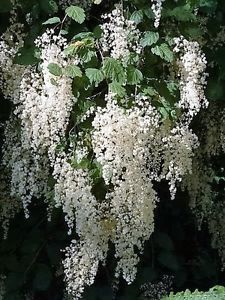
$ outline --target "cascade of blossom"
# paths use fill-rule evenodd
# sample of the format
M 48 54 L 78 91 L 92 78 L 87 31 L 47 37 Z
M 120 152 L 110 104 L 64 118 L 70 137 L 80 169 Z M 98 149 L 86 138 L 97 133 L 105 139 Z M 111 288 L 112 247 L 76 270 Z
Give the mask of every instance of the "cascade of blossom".
M 23 31 L 23 25 L 17 21 L 16 7 L 16 3 L 14 3 L 14 8 L 10 13 L 10 24 L 5 33 L 0 38 L 0 88 L 6 100 L 7 101 L 11 101 L 13 104 L 18 105 L 20 96 L 20 88 L 21 80 L 26 69 L 27 68 L 21 65 L 14 64 L 13 60 L 19 48 L 23 46 L 24 42 L 23 41 L 25 35 Z M 13 154 L 13 149 L 15 150 L 14 154 L 19 153 L 21 148 L 18 144 L 18 132 L 15 132 L 15 126 L 18 122 L 12 113 L 10 119 L 6 122 L 5 129 L 5 139 L 3 149 L 3 162 L 1 168 L 0 200 L 0 218 L 4 232 L 4 237 L 6 238 L 9 225 L 9 220 L 14 217 L 17 212 L 21 209 L 21 199 L 17 198 L 18 190 L 16 187 L 16 192 L 14 193 L 12 188 L 13 184 L 12 174 L 10 174 L 12 161 L 10 155 Z M 8 158 L 4 159 L 4 151 Z M 10 169 L 7 171 L 5 170 L 5 166 Z M 10 189 L 12 193 L 8 193 Z
M 154 23 L 154 25 L 157 29 L 159 26 L 161 17 L 162 5 L 165 0 L 151 0 L 152 3 L 151 8 L 154 14 L 155 18 Z
M 14 56 L 23 43 L 22 39 L 14 42 L 22 27 L 15 24 L 5 33 L 0 43 L 0 65 L 2 72 L 0 83 L 5 98 L 10 99 L 14 105 L 14 110 L 10 120 L 6 123 L 5 134 L 5 143 L 3 149 L 3 163 L 10 175 L 10 197 L 1 211 L 0 220 L 4 220 L 6 215 L 13 216 L 20 208 L 22 203 L 27 218 L 29 214 L 29 205 L 33 199 L 44 197 L 47 201 L 50 190 L 48 183 L 49 177 L 53 177 L 56 183 L 53 189 L 54 205 L 62 208 L 68 228 L 68 234 L 77 236 L 65 250 L 64 268 L 68 294 L 72 295 L 72 299 L 81 299 L 85 286 L 93 284 L 100 263 L 104 264 L 107 256 L 109 240 L 114 244 L 117 263 L 115 273 L 118 278 L 121 274 L 129 284 L 135 279 L 139 257 L 137 251 L 143 252 L 144 242 L 148 240 L 154 230 L 154 211 L 158 198 L 153 186 L 154 181 L 168 180 L 171 199 L 175 197 L 177 186 L 185 177 L 184 185 L 189 190 L 193 207 L 200 203 L 203 214 L 207 214 L 210 204 L 210 181 L 214 175 L 212 171 L 205 172 L 201 164 L 203 155 L 215 155 L 219 150 L 208 145 L 197 160 L 193 159 L 199 145 L 198 137 L 190 129 L 191 121 L 208 103 L 204 95 L 206 80 L 206 60 L 197 42 L 190 42 L 181 37 L 175 40 L 176 46 L 174 51 L 180 54 L 178 62 L 180 85 L 180 99 L 177 105 L 182 115 L 174 122 L 165 123 L 149 98 L 140 93 L 130 98 L 132 105 L 127 108 L 119 105 L 115 94 L 109 93 L 105 96 L 105 106 L 91 111 L 94 115 L 90 140 L 90 151 L 101 167 L 102 175 L 107 191 L 105 199 L 97 199 L 93 191 L 93 184 L 88 169 L 73 166 L 74 154 L 67 149 L 67 153 L 56 151 L 57 147 L 66 136 L 71 111 L 76 100 L 72 90 L 72 79 L 65 75 L 55 76 L 49 72 L 49 63 L 58 65 L 62 71 L 67 65 L 78 65 L 77 59 L 65 57 L 64 50 L 67 46 L 67 41 L 60 35 L 56 36 L 54 30 L 48 30 L 34 42 L 40 50 L 40 59 L 39 70 L 32 66 L 27 67 L 19 66 L 13 63 Z M 139 43 L 141 34 L 134 22 L 125 19 L 122 5 L 117 5 L 111 13 L 103 16 L 102 33 L 100 44 L 103 54 L 122 61 L 126 66 L 131 53 L 141 54 L 142 49 Z M 155 15 L 155 27 L 159 26 L 163 0 L 153 1 L 152 8 Z M 89 150 L 80 142 L 74 150 L 79 161 L 87 155 Z M 214 225 L 221 226 L 222 216 L 216 224 L 216 213 L 220 209 L 219 205 L 211 216 L 210 231 Z M 60 1 L 61 5 L 78 4 L 77 0 Z M 220 130 L 224 148 L 224 118 Z M 207 131 L 206 140 L 213 142 L 212 133 Z M 207 185 L 206 199 L 199 200 L 203 193 Z M 219 248 L 220 239 L 214 238 L 214 245 Z M 5 186 L 0 187 L 4 196 Z M 199 181 L 201 175 L 204 180 Z
M 193 118 L 200 110 L 201 108 L 205 108 L 208 106 L 208 102 L 205 96 L 204 92 L 206 84 L 207 73 L 205 71 L 207 63 L 205 55 L 201 50 L 199 44 L 196 42 L 191 42 L 187 40 L 182 37 L 174 39 L 176 45 L 174 49 L 175 53 L 181 53 L 180 58 L 178 61 L 178 65 L 180 78 L 180 100 L 178 106 L 184 110 L 187 114 L 184 114 L 189 121 L 190 122 Z
M 80 299 L 85 286 L 93 284 L 98 268 L 100 262 L 104 263 L 107 254 L 108 246 L 109 234 L 103 225 L 103 215 L 99 204 L 91 191 L 92 187 L 90 179 L 87 170 L 76 169 L 70 165 L 70 157 L 65 154 L 61 154 L 56 160 L 53 175 L 57 182 L 55 186 L 55 192 L 54 199 L 57 207 L 62 206 L 65 216 L 65 220 L 69 228 L 69 234 L 71 234 L 74 225 L 80 241 L 72 240 L 71 245 L 65 249 L 65 258 L 63 262 L 65 273 L 65 280 L 67 284 L 67 292 L 75 298 L 73 299 Z
M 18 144 L 9 141 L 10 136 L 6 135 L 3 163 L 12 169 L 11 181 L 11 194 L 19 196 L 22 200 L 26 216 L 29 217 L 28 206 L 34 196 L 35 198 L 48 195 L 48 187 L 47 183 L 50 175 L 50 164 L 54 164 L 55 154 L 56 148 L 62 138 L 64 138 L 72 106 L 75 100 L 72 91 L 72 80 L 64 75 L 59 77 L 50 74 L 48 67 L 49 63 L 56 63 L 62 67 L 67 66 L 67 61 L 64 55 L 63 50 L 67 44 L 64 38 L 60 36 L 56 36 L 52 30 L 48 30 L 35 42 L 41 51 L 41 57 L 40 72 L 32 67 L 28 67 L 24 72 L 19 88 L 17 103 L 14 113 L 17 115 L 18 121 L 21 125 L 21 129 L 18 140 Z M 77 63 L 72 61 L 69 63 Z M 8 153 L 12 153 L 10 157 Z
M 139 259 L 135 251 L 136 246 L 141 252 L 143 249 L 143 242 L 149 238 L 154 229 L 154 210 L 157 199 L 156 193 L 153 189 L 148 170 L 146 166 L 149 152 L 148 146 L 154 138 L 155 134 L 159 125 L 159 116 L 156 111 L 144 97 L 139 99 L 133 108 L 126 110 L 118 106 L 111 93 L 106 98 L 107 103 L 105 108 L 98 108 L 93 123 L 94 129 L 92 139 L 93 147 L 97 160 L 101 164 L 104 181 L 107 185 L 113 184 L 114 188 L 106 196 L 107 201 L 109 201 L 110 213 L 115 224 L 113 240 L 115 247 L 115 255 L 118 259 L 118 263 L 116 273 L 117 277 L 122 272 L 124 279 L 129 283 L 134 280 L 136 273 L 136 267 Z
M 131 20 L 126 19 L 123 14 L 124 14 L 123 8 L 121 4 L 117 4 L 111 13 L 102 16 L 104 23 L 100 26 L 103 32 L 100 41 L 101 46 L 101 50 L 105 55 L 105 53 L 115 59 L 121 59 L 124 64 L 128 61 L 131 51 L 140 55 L 142 48 L 139 42 L 141 36 L 141 32 L 136 28 L 136 24 Z

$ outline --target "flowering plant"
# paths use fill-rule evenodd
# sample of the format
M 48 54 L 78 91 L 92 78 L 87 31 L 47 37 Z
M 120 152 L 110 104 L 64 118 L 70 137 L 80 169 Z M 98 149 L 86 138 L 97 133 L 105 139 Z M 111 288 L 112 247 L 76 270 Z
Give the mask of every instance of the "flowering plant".
M 53 275 L 48 266 L 42 262 L 33 266 L 39 254 L 46 250 L 51 262 L 53 254 L 58 253 L 53 263 L 57 275 L 63 274 L 65 285 L 64 298 L 79 299 L 83 297 L 87 287 L 93 285 L 101 267 L 107 266 L 110 254 L 114 257 L 113 280 L 118 281 L 121 277 L 129 284 L 135 281 L 141 256 L 145 246 L 155 230 L 155 215 L 162 199 L 160 191 L 166 189 L 168 200 L 175 200 L 183 189 L 189 200 L 189 205 L 200 226 L 203 220 L 207 221 L 213 247 L 217 248 L 223 263 L 225 259 L 223 237 L 224 233 L 223 202 L 217 199 L 222 195 L 214 192 L 213 185 L 222 179 L 223 169 L 218 170 L 215 161 L 224 154 L 224 109 L 222 103 L 219 111 L 217 101 L 223 98 L 222 86 L 224 74 L 222 61 L 224 42 L 222 20 L 219 1 L 185 0 L 167 0 L 137 1 L 133 0 L 111 3 L 107 1 L 49 0 L 38 3 L 15 0 L 5 0 L 6 4 L 0 4 L 0 11 L 7 20 L 7 27 L 2 29 L 0 44 L 0 86 L 2 95 L 10 110 L 4 125 L 1 166 L 0 217 L 5 246 L 10 238 L 10 223 L 24 212 L 25 218 L 32 221 L 33 211 L 44 212 L 48 221 L 45 228 L 51 228 L 61 211 L 63 218 L 63 242 L 54 247 L 48 245 L 50 238 L 41 236 L 34 239 L 36 244 L 31 263 L 17 261 L 23 273 L 23 280 L 16 279 L 19 289 L 14 293 L 10 288 L 2 289 L 6 297 L 24 297 L 24 290 L 28 298 L 37 290 L 48 291 Z M 7 288 L 15 274 L 3 264 L 1 272 Z M 166 260 L 174 255 L 170 252 L 159 255 L 158 262 L 167 266 Z M 30 272 L 34 274 L 33 284 L 34 290 L 30 289 L 27 277 Z M 219 28 L 216 37 L 210 25 L 212 21 Z M 178 271 L 175 262 L 171 264 L 172 271 Z M 63 254 L 57 252 L 62 245 Z M 31 227 L 33 231 L 42 227 Z M 223 15 L 225 7 L 221 3 Z M 62 262 L 58 265 L 58 256 Z M 97 11 L 102 13 L 96 17 Z

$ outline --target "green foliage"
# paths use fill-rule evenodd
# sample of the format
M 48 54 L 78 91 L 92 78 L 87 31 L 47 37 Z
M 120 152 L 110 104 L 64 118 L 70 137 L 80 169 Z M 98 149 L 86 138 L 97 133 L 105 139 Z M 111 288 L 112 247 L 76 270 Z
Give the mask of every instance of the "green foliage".
M 58 64 L 54 63 L 50 63 L 48 66 L 48 69 L 50 73 L 56 76 L 61 76 L 63 73 L 62 69 Z
M 155 46 L 151 49 L 152 53 L 158 56 L 164 60 L 168 61 L 166 62 L 171 62 L 173 59 L 173 53 L 169 47 L 168 44 L 164 43 L 160 44 L 162 45 L 157 45 Z
M 85 13 L 83 9 L 77 6 L 71 6 L 67 8 L 65 12 L 66 12 L 67 15 L 75 21 L 80 24 L 84 22 L 85 20 Z
M 128 66 L 127 71 L 127 83 L 133 85 L 139 84 L 143 79 L 143 75 L 141 71 L 137 69 L 133 66 Z
M 100 82 L 102 82 L 105 78 L 103 71 L 95 68 L 87 68 L 85 71 L 86 76 L 89 78 L 91 84 L 93 84 L 93 82 L 96 87 L 98 86 Z
M 107 78 L 122 84 L 125 83 L 126 78 L 126 74 L 124 68 L 121 63 L 117 60 L 113 58 L 106 58 L 103 62 L 103 71 L 106 77 Z
M 152 32 L 149 31 L 145 32 L 144 36 L 141 40 L 141 44 L 143 47 L 150 46 L 156 43 L 159 39 L 159 33 L 157 32 Z
M 61 22 L 59 17 L 53 17 L 49 19 L 43 23 L 41 24 L 46 25 L 60 23 Z
M 202 292 L 197 290 L 193 292 L 188 291 L 190 290 L 183 291 L 185 292 L 180 292 L 176 294 L 172 293 L 167 297 L 165 297 L 161 300 L 202 300 L 202 299 L 209 300 L 221 300 L 225 299 L 225 288 L 222 286 L 216 286 L 212 288 L 207 292 Z
M 69 77 L 73 78 L 78 77 L 82 77 L 82 72 L 80 68 L 78 66 L 74 65 L 69 65 L 65 68 L 64 73 L 64 74 L 68 76 Z

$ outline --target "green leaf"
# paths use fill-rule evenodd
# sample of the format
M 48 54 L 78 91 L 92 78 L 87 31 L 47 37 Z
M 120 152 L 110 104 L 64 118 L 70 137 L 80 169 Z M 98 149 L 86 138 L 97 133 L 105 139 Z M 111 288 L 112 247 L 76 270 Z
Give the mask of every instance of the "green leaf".
M 41 291 L 46 291 L 49 287 L 52 280 L 52 274 L 48 266 L 44 264 L 39 264 L 37 267 L 35 274 L 34 280 L 33 281 L 33 285 L 34 289 Z
M 71 39 L 74 40 L 81 40 L 87 38 L 92 38 L 93 37 L 93 33 L 91 32 L 81 32 L 77 34 Z
M 71 6 L 67 8 L 65 12 L 66 12 L 67 15 L 75 21 L 80 24 L 84 22 L 85 20 L 85 13 L 83 9 L 77 6 Z
M 63 73 L 62 69 L 58 64 L 54 63 L 50 63 L 48 66 L 48 69 L 50 73 L 56 76 L 61 76 Z
M 66 30 L 60 30 L 59 34 L 60 32 L 60 35 L 67 35 L 68 33 L 68 31 Z
M 189 4 L 185 4 L 187 5 L 181 6 L 175 7 L 175 8 L 171 10 L 167 10 L 166 16 L 174 17 L 174 18 L 179 21 L 192 21 L 196 19 L 196 16 L 193 14 L 192 9 L 191 9 Z
M 143 94 L 149 96 L 154 96 L 158 95 L 158 92 L 152 87 L 148 87 L 143 90 Z
M 137 24 L 141 23 L 143 20 L 143 14 L 142 10 L 137 10 L 139 11 L 134 11 L 131 16 L 130 19 L 132 21 L 136 23 Z
M 151 49 L 152 53 L 160 57 L 164 60 L 168 62 L 171 62 L 173 59 L 173 53 L 170 49 L 168 45 L 166 43 L 162 43 L 162 44 L 158 46 L 159 45 L 157 45 Z
M 139 84 L 143 79 L 143 75 L 142 75 L 141 71 L 132 66 L 129 66 L 127 70 L 127 83 L 133 85 Z
M 70 44 L 69 46 L 65 48 L 64 53 L 66 56 L 74 56 L 77 52 L 77 48 L 76 44 Z
M 60 23 L 61 22 L 60 18 L 56 17 L 53 17 L 49 19 L 43 23 L 41 24 L 45 25 L 52 24 Z
M 82 77 L 82 72 L 80 68 L 78 66 L 74 65 L 70 65 L 66 67 L 64 71 L 64 74 L 69 77 L 73 78 L 78 77 Z
M 114 93 L 121 97 L 124 97 L 126 95 L 126 91 L 125 89 L 120 83 L 116 82 L 113 82 L 109 84 L 109 88 L 110 92 Z
M 145 32 L 144 36 L 140 41 L 140 43 L 143 47 L 150 46 L 156 43 L 159 39 L 159 34 L 158 32 L 148 31 L 146 32 Z
M 104 80 L 105 77 L 103 72 L 101 72 L 103 71 L 95 68 L 87 68 L 85 72 L 87 77 L 89 78 L 91 84 L 94 83 L 96 87 L 98 86 L 100 82 Z
M 125 83 L 126 77 L 125 71 L 121 63 L 115 59 L 113 58 L 106 58 L 103 63 L 103 72 L 104 72 L 106 77 L 109 78 L 113 81 L 117 82 L 121 84 Z

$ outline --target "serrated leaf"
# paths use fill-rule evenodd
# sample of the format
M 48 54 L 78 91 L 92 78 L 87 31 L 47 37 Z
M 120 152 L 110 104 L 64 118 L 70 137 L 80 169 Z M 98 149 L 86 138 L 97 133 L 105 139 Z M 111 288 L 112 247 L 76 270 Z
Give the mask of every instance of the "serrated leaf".
M 59 34 L 60 32 L 60 35 L 67 35 L 68 33 L 68 31 L 66 30 L 60 30 Z
M 60 23 L 61 22 L 60 18 L 56 17 L 53 17 L 49 19 L 43 23 L 41 24 L 45 25 L 52 24 Z
M 166 43 L 162 43 L 162 44 L 158 46 L 157 44 L 155 47 L 151 48 L 152 53 L 162 58 L 162 59 L 167 61 L 170 62 L 173 60 L 173 53 L 170 49 L 168 45 Z
M 130 19 L 132 21 L 136 23 L 137 24 L 141 23 L 143 20 L 143 14 L 142 10 L 136 10 L 138 11 L 134 11 L 131 16 Z
M 91 84 L 94 83 L 96 87 L 97 87 L 100 82 L 104 80 L 105 77 L 103 72 L 101 72 L 103 71 L 95 68 L 87 68 L 85 72 L 87 77 L 89 78 Z
M 159 34 L 158 32 L 148 31 L 146 32 L 145 32 L 144 36 L 140 41 L 140 43 L 143 47 L 150 46 L 156 43 L 159 39 Z
M 117 82 L 121 84 L 125 82 L 126 78 L 125 70 L 120 62 L 113 58 L 106 58 L 103 63 L 103 72 L 104 72 L 106 77 L 111 79 L 113 81 Z
M 144 89 L 143 92 L 144 95 L 153 96 L 159 95 L 158 94 L 158 92 L 152 87 L 148 87 Z
M 91 32 L 81 32 L 77 34 L 71 39 L 74 40 L 81 40 L 87 38 L 92 38 L 93 37 L 93 33 Z
M 190 5 L 186 4 L 188 5 L 179 6 L 174 8 L 175 9 L 169 10 L 167 11 L 166 15 L 169 16 L 174 17 L 176 20 L 181 21 L 192 21 L 196 19 L 196 17 L 193 13 L 191 7 L 190 9 Z
M 64 54 L 67 56 L 72 56 L 76 54 L 77 50 L 77 46 L 74 44 L 72 44 L 70 45 L 64 49 Z
M 67 15 L 75 21 L 80 24 L 84 22 L 85 20 L 85 11 L 81 8 L 77 6 L 73 6 L 73 5 L 69 7 L 65 10 L 65 11 Z
M 78 66 L 74 65 L 70 65 L 66 67 L 64 71 L 64 74 L 69 77 L 73 78 L 78 77 L 82 77 L 82 72 L 80 68 Z
M 109 88 L 110 92 L 114 93 L 121 97 L 124 97 L 126 95 L 126 91 L 125 89 L 120 83 L 116 82 L 113 82 L 109 84 Z
M 141 71 L 132 66 L 129 66 L 127 70 L 127 83 L 133 85 L 139 84 L 143 79 L 143 75 L 142 75 Z
M 63 73 L 62 69 L 58 64 L 54 63 L 50 63 L 48 66 L 48 69 L 50 73 L 56 76 L 61 76 Z

